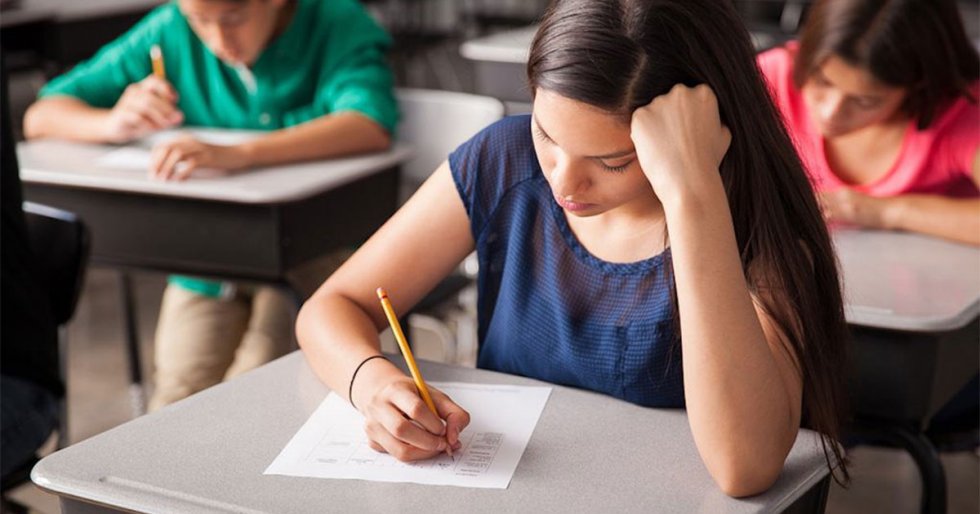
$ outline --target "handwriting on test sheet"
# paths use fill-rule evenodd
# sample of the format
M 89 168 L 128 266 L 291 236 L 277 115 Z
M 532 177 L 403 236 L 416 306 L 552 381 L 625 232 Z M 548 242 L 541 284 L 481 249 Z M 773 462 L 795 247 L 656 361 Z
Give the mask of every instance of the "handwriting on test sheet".
M 468 431 L 461 434 L 462 449 L 451 456 L 444 454 L 432 459 L 409 463 L 401 462 L 387 454 L 374 451 L 362 437 L 347 438 L 334 434 L 325 434 L 323 442 L 314 449 L 309 458 L 320 464 L 337 465 L 392 467 L 444 471 L 452 474 L 477 477 L 481 475 L 489 469 L 504 437 L 502 433 L 485 432 L 475 433 Z
M 471 413 L 471 423 L 460 436 L 461 448 L 453 456 L 443 455 L 428 460 L 406 463 L 371 449 L 363 430 L 363 417 L 345 401 L 335 394 L 329 395 L 268 468 L 266 474 L 343 479 L 351 479 L 489 488 L 507 488 L 550 393 L 551 388 L 452 383 L 433 383 Z M 507 416 L 499 416 L 499 412 L 507 412 Z

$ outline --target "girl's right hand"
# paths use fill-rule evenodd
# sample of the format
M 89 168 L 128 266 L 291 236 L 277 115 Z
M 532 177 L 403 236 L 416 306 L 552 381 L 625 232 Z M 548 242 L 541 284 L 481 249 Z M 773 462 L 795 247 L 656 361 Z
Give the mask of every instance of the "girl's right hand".
M 178 125 L 183 121 L 183 113 L 176 108 L 177 95 L 174 89 L 166 80 L 150 75 L 138 83 L 130 84 L 108 114 L 104 131 L 104 140 L 114 143 L 124 143 L 144 136 L 150 133 Z
M 371 392 L 360 397 L 359 409 L 365 417 L 365 431 L 373 450 L 387 453 L 401 461 L 415 461 L 434 457 L 450 448 L 454 451 L 460 449 L 459 434 L 470 422 L 470 415 L 442 392 L 430 386 L 429 390 L 439 415 L 433 414 L 419 394 L 414 382 L 410 377 L 401 374 L 396 378 L 370 390 Z

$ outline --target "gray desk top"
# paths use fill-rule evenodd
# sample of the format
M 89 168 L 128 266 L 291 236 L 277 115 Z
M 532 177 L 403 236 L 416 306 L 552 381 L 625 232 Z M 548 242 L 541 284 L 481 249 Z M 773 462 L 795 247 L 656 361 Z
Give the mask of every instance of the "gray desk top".
M 23 3 L 14 7 L 4 8 L 0 13 L 0 28 L 13 28 L 32 23 L 53 21 L 56 15 L 55 10 L 49 6 L 42 6 L 24 5 Z
M 769 512 L 784 509 L 828 474 L 815 433 L 802 430 L 777 483 L 766 494 L 743 500 L 730 499 L 716 487 L 699 458 L 683 411 L 641 408 L 603 395 L 556 386 L 508 489 L 500 490 L 271 476 L 261 474 L 328 393 L 328 389 L 318 381 L 298 351 L 282 359 L 164 409 L 103 433 L 45 458 L 34 469 L 32 477 L 39 486 L 56 494 L 138 512 L 318 512 L 686 512 Z M 422 362 L 421 366 L 428 380 L 438 380 L 537 385 L 541 382 L 487 371 Z
M 38 183 L 97 189 L 253 204 L 279 203 L 305 198 L 400 164 L 411 156 L 411 150 L 405 145 L 397 145 L 389 151 L 373 154 L 257 169 L 227 176 L 218 175 L 195 177 L 183 182 L 166 182 L 149 179 L 146 170 L 110 168 L 99 164 L 99 158 L 120 147 L 77 143 L 55 140 L 39 140 L 19 144 L 17 150 L 22 179 L 27 183 Z M 223 131 L 194 130 L 195 133 L 218 133 L 224 136 L 235 132 Z
M 42 19 L 47 19 L 57 22 L 67 22 L 132 13 L 146 12 L 159 5 L 163 4 L 166 0 L 22 0 L 14 7 L 4 10 L 0 16 L 0 27 L 14 26 Z
M 908 233 L 837 228 L 832 233 L 842 271 L 847 319 L 849 323 L 864 326 L 910 331 L 937 332 L 960 328 L 980 315 L 980 248 L 958 244 L 931 237 Z
M 537 29 L 537 25 L 505 31 L 464 42 L 460 48 L 460 54 L 464 57 L 471 60 L 523 64 L 527 62 L 530 46 Z
M 509 30 L 496 33 L 464 42 L 460 47 L 459 52 L 464 58 L 475 61 L 484 61 L 525 65 L 528 59 L 530 47 L 538 27 L 536 24 L 532 26 Z M 753 44 L 756 49 L 765 49 L 774 45 L 777 41 L 769 34 L 752 32 L 751 36 Z

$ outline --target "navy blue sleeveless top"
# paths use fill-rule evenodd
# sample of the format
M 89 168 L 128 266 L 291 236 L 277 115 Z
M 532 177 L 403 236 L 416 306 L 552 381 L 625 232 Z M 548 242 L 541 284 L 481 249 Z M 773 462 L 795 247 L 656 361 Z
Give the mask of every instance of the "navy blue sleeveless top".
M 532 143 L 529 115 L 505 118 L 482 131 L 448 156 L 453 178 L 467 211 L 479 258 L 478 299 L 479 367 L 600 392 L 644 406 L 682 407 L 684 403 L 680 347 L 675 341 L 668 250 L 648 260 L 630 263 L 607 263 L 590 254 L 574 236 L 542 173 Z

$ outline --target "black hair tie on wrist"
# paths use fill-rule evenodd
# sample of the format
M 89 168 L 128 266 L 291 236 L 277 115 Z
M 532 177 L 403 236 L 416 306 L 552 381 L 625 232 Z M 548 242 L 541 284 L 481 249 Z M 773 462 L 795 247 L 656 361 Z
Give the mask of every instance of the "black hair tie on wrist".
M 349 401 L 354 408 L 357 409 L 353 402 L 352 393 L 353 384 L 356 377 L 361 368 L 368 362 L 374 359 L 378 358 L 387 359 L 384 355 L 378 354 L 366 358 L 356 367 L 349 384 L 348 395 Z

